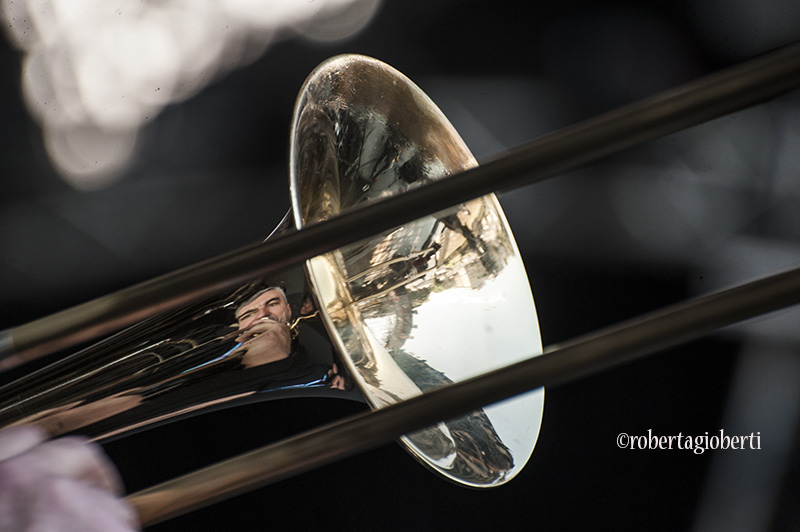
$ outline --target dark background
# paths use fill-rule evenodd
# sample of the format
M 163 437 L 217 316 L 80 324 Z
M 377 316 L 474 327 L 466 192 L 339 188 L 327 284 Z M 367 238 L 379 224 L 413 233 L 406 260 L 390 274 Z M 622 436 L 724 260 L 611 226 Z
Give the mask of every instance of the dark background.
M 716 0 L 641 2 L 543 2 L 495 4 L 463 1 L 384 3 L 359 34 L 336 42 L 309 41 L 286 33 L 248 66 L 230 71 L 187 100 L 170 105 L 144 124 L 131 163 L 110 183 L 87 190 L 69 184 L 48 159 L 39 123 L 29 117 L 20 90 L 21 53 L 5 42 L 0 50 L 2 124 L 0 128 L 0 327 L 10 327 L 265 237 L 288 209 L 287 164 L 288 131 L 294 99 L 305 77 L 323 59 L 343 52 L 357 52 L 382 59 L 408 75 L 441 106 L 481 162 L 546 133 L 800 38 L 800 13 L 795 2 Z M 548 390 L 540 439 L 528 467 L 509 485 L 485 492 L 460 488 L 434 477 L 394 444 L 149 528 L 155 530 L 261 530 L 271 528 L 350 530 L 568 530 L 589 528 L 659 530 L 798 530 L 798 413 L 800 408 L 797 312 L 783 312 L 570 384 Z M 543 344 L 550 345 L 689 297 L 797 265 L 800 254 L 800 101 L 796 92 L 763 105 L 639 147 L 576 172 L 499 195 L 524 256 L 539 314 Z M 106 447 L 132 491 L 365 408 L 361 404 L 327 399 L 306 399 L 253 405 L 198 417 L 110 443 Z M 761 450 L 705 452 L 618 449 L 617 434 L 645 435 L 649 428 L 658 435 L 746 434 L 761 432 Z

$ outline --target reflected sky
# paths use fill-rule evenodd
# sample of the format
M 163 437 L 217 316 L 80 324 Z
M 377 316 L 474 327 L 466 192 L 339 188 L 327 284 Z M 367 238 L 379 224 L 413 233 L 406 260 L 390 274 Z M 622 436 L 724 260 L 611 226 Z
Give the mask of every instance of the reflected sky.
M 456 288 L 430 294 L 429 303 L 418 306 L 414 318 L 414 331 L 403 346 L 405 350 L 420 357 L 433 366 L 440 369 L 457 381 L 481 374 L 489 367 L 498 368 L 541 353 L 541 341 L 538 334 L 536 310 L 529 302 L 531 297 L 527 282 L 527 276 L 521 263 L 512 261 L 493 279 L 488 280 L 480 289 Z M 524 342 L 515 334 L 492 334 L 495 329 L 502 329 L 506 327 L 512 332 L 523 328 Z M 445 308 L 475 310 L 459 313 L 456 320 L 452 314 L 440 312 Z M 465 334 L 469 332 L 486 331 L 486 335 Z M 491 341 L 490 346 L 479 341 Z M 454 352 L 460 355 L 456 358 L 451 357 Z M 431 338 L 439 338 L 437 342 L 431 342 Z

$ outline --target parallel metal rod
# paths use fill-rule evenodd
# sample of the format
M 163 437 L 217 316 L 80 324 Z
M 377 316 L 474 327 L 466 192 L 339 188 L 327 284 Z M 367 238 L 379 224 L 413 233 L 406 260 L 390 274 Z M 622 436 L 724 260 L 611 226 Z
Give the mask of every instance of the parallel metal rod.
M 434 182 L 396 197 L 364 206 L 335 218 L 260 245 L 249 246 L 133 286 L 0 333 L 0 371 L 114 331 L 156 314 L 236 286 L 257 276 L 273 273 L 312 257 L 493 191 L 506 190 L 544 179 L 582 166 L 641 143 L 750 106 L 800 87 L 800 44 L 794 44 L 693 82 L 545 136 L 478 167 Z
M 130 495 L 127 499 L 136 509 L 144 527 L 377 447 L 407 433 L 462 414 L 538 387 L 562 384 L 696 338 L 722 327 L 800 302 L 800 268 L 794 270 L 671 306 L 546 350 L 542 355 L 460 383 L 450 385 L 376 412 L 357 415 L 236 457 Z

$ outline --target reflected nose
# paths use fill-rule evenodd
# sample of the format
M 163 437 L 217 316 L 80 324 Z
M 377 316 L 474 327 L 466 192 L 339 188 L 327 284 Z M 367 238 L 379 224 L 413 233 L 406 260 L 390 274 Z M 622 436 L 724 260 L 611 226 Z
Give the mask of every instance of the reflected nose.
M 266 317 L 269 317 L 269 313 L 268 309 L 264 306 L 263 305 L 257 307 L 253 315 L 253 321 L 261 320 L 262 319 Z
M 278 322 L 282 321 L 280 309 L 265 305 L 265 306 L 260 309 L 260 314 L 259 318 L 263 319 L 264 318 L 274 321 Z

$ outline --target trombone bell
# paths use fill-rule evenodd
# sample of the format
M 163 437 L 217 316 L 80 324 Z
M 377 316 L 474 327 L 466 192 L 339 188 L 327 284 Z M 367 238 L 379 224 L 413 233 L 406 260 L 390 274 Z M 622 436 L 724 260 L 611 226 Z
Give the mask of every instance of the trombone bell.
M 477 376 L 542 352 L 538 321 L 523 262 L 496 196 L 490 194 L 306 261 L 306 268 L 327 329 L 369 405 L 377 409 L 451 382 Z M 447 118 L 419 88 L 394 68 L 369 57 L 346 54 L 323 63 L 307 79 L 295 108 L 291 142 L 290 175 L 295 221 L 298 228 L 336 215 L 349 208 L 403 192 L 478 164 Z M 544 391 L 540 389 L 472 414 L 402 438 L 402 443 L 422 462 L 452 480 L 476 487 L 499 484 L 513 477 L 528 460 L 537 439 L 542 416 Z
M 102 441 L 206 411 L 277 398 L 318 395 L 363 400 L 375 409 L 519 361 L 521 353 L 534 356 L 542 352 L 536 312 L 521 257 L 497 199 L 490 194 L 309 260 L 304 267 L 250 282 L 232 291 L 144 321 L 86 349 L 0 388 L 0 427 L 21 423 L 38 423 L 55 435 L 76 431 Z M 341 56 L 321 64 L 305 82 L 296 106 L 291 137 L 290 170 L 294 222 L 298 229 L 356 207 L 471 167 L 478 164 L 442 113 L 413 83 L 391 67 L 364 56 Z M 402 442 L 418 460 L 451 480 L 477 487 L 498 485 L 512 478 L 526 463 L 537 440 L 543 412 L 543 389 L 538 390 L 403 437 Z

